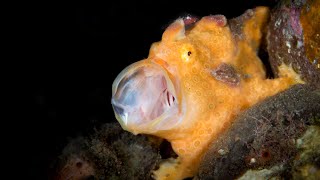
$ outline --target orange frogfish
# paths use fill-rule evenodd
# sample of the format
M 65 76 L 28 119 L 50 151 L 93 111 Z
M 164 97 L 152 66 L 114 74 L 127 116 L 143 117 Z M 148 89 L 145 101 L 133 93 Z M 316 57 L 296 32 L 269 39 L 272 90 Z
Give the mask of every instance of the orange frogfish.
M 114 81 L 112 88 L 112 104 L 116 117 L 123 129 L 136 134 L 148 134 L 163 138 L 170 142 L 173 150 L 179 157 L 167 159 L 161 163 L 159 168 L 153 172 L 153 178 L 158 179 L 182 179 L 194 176 L 198 169 L 201 159 L 209 144 L 228 128 L 237 115 L 241 112 L 266 98 L 286 89 L 297 83 L 304 83 L 291 67 L 283 64 L 279 67 L 280 77 L 275 79 L 268 79 L 264 65 L 257 54 L 269 14 L 268 8 L 258 7 L 228 22 L 224 15 L 211 15 L 198 19 L 191 17 L 180 18 L 175 21 L 164 31 L 161 41 L 152 44 L 148 58 L 134 63 L 123 70 Z

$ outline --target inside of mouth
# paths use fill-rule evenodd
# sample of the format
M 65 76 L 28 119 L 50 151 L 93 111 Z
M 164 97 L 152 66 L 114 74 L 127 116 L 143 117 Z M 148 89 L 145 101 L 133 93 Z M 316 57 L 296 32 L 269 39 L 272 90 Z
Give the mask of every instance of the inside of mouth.
M 150 119 L 151 120 L 155 119 L 160 116 L 167 110 L 172 106 L 173 106 L 175 102 L 175 98 L 172 94 L 168 89 L 168 86 L 165 77 L 162 76 L 161 79 L 161 85 L 159 84 L 160 85 L 159 90 L 163 90 L 162 91 L 156 92 L 154 96 L 154 97 L 158 97 L 155 99 L 151 99 L 150 98 L 151 104 L 155 105 L 153 107 L 151 106 L 149 110 L 149 107 L 145 107 L 145 112 L 150 112 L 150 114 L 148 118 L 148 113 L 146 113 L 146 119 Z M 146 105 L 149 105 L 149 103 L 146 103 Z
M 163 71 L 157 68 L 151 67 L 140 67 L 130 74 L 126 75 L 121 79 L 119 83 L 116 91 L 113 97 L 113 106 L 117 114 L 121 117 L 121 116 L 126 117 L 120 114 L 127 114 L 126 116 L 130 118 L 129 120 L 135 123 L 142 124 L 153 120 L 159 117 L 171 108 L 171 107 L 176 105 L 176 99 L 170 89 L 169 80 L 166 76 Z

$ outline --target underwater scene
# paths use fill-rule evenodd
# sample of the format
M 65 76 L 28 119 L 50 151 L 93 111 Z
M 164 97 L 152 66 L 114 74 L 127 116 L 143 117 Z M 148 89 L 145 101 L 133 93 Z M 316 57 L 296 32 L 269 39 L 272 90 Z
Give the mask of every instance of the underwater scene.
M 56 65 L 58 70 L 63 65 L 63 70 L 49 72 L 52 84 L 36 90 L 34 94 L 35 102 L 34 108 L 35 122 L 45 119 L 47 129 L 41 131 L 49 137 L 41 137 L 35 127 L 35 135 L 29 135 L 35 147 L 46 147 L 35 150 L 30 149 L 30 156 L 35 162 L 28 167 L 30 178 L 36 179 L 34 172 L 46 174 L 50 180 L 156 179 L 154 180 L 212 179 L 320 179 L 320 0 L 276 0 L 244 1 L 194 2 L 190 4 L 183 1 L 162 1 L 154 4 L 147 1 L 131 2 L 127 4 L 118 2 L 84 5 L 75 8 L 68 17 L 66 29 L 61 37 L 67 54 L 65 64 Z M 54 77 L 60 72 L 65 75 L 64 79 Z M 40 158 L 46 159 L 36 164 Z

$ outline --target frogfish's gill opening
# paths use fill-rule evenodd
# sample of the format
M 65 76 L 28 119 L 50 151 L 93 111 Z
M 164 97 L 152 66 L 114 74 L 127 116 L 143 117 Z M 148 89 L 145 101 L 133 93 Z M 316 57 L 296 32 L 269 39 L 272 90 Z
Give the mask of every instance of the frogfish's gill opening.
M 172 147 L 170 142 L 165 139 L 163 139 L 158 147 L 159 149 L 159 153 L 161 157 L 162 161 L 163 160 L 171 158 L 177 158 L 178 156 L 174 151 Z M 160 164 L 158 163 L 154 168 L 153 170 L 158 170 L 160 168 Z
M 159 151 L 162 159 L 175 158 L 179 157 L 178 156 L 173 150 L 173 149 L 170 142 L 164 139 L 162 143 L 160 145 L 159 149 L 160 149 Z

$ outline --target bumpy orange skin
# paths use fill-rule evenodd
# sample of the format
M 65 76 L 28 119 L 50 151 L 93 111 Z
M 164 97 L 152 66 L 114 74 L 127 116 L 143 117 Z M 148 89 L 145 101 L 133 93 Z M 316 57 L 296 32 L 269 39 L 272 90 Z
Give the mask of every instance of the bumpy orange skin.
M 154 172 L 155 179 L 181 179 L 194 176 L 197 171 L 201 158 L 211 142 L 227 129 L 235 118 L 235 116 L 245 109 L 261 101 L 265 98 L 284 90 L 300 81 L 298 76 L 288 67 L 282 67 L 282 77 L 275 79 L 266 79 L 266 73 L 263 64 L 256 54 L 262 37 L 261 29 L 265 28 L 269 12 L 267 8 L 260 7 L 248 12 L 243 22 L 239 22 L 242 28 L 241 37 L 236 39 L 227 23 L 222 23 L 214 16 L 210 16 L 204 17 L 194 25 L 192 29 L 185 30 L 184 24 L 182 19 L 176 21 L 167 28 L 162 37 L 162 41 L 153 44 L 150 50 L 149 57 L 145 61 L 153 61 L 159 64 L 168 70 L 173 79 L 179 82 L 178 102 L 184 101 L 186 109 L 182 122 L 169 130 L 155 132 L 154 135 L 164 138 L 171 142 L 172 147 L 179 157 L 175 160 L 171 159 L 163 163 L 158 170 Z M 234 69 L 239 80 L 239 84 L 231 85 L 214 77 L 212 73 L 223 64 L 226 64 Z
M 318 59 L 317 63 L 314 63 L 317 69 L 320 69 L 320 35 L 319 31 L 320 27 L 320 1 L 318 0 L 308 0 L 306 4 L 303 8 L 301 12 L 300 21 L 301 24 L 303 29 L 303 35 L 305 43 L 305 47 L 307 58 L 313 63 L 312 61 Z

